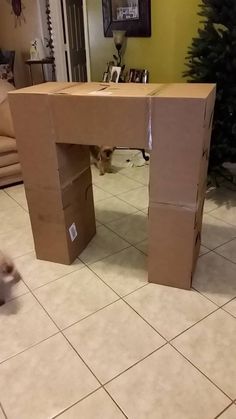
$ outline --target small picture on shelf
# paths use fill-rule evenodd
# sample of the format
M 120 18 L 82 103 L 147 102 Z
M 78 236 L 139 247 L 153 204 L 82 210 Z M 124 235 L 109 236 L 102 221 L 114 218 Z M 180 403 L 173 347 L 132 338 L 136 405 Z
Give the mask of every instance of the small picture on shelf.
M 128 76 L 128 82 L 133 83 L 147 83 L 148 81 L 148 71 L 144 69 L 130 69 Z
M 119 82 L 119 78 L 121 73 L 121 67 L 113 66 L 111 70 L 111 73 L 110 82 L 118 83 Z

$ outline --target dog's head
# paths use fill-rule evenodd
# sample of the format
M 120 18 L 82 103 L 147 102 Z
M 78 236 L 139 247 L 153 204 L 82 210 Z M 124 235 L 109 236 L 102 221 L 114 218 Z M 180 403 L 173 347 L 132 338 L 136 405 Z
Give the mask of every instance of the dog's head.
M 110 146 L 101 146 L 100 151 L 101 160 L 106 161 L 110 160 L 112 158 L 112 154 L 113 154 L 115 148 Z
M 2 278 L 5 277 L 12 277 L 14 281 L 18 282 L 21 278 L 21 276 L 15 267 L 15 266 L 12 260 L 7 256 L 0 252 L 0 275 Z

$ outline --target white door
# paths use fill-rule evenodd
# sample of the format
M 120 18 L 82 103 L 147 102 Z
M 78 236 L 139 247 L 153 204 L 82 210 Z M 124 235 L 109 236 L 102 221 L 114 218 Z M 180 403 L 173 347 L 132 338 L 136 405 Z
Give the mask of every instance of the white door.
M 54 45 L 54 50 L 56 69 L 56 77 L 58 81 L 90 81 L 90 65 L 89 48 L 87 24 L 86 0 L 50 0 L 51 15 L 52 23 L 52 33 Z
M 64 18 L 66 21 L 66 42 L 68 46 L 68 56 L 70 68 L 70 80 L 82 82 L 87 81 L 86 58 L 85 42 L 84 29 L 83 6 L 83 0 L 65 0 L 64 13 Z

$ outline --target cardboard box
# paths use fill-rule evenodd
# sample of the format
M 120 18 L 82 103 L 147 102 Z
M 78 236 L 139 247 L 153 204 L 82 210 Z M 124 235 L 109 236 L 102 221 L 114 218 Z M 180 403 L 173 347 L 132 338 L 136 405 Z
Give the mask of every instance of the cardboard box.
M 207 172 L 213 114 L 215 95 L 215 89 L 210 85 L 171 85 L 162 90 L 159 96 L 153 98 L 152 115 L 152 120 L 153 148 L 151 153 L 150 172 L 150 202 L 186 206 L 194 208 L 198 198 L 198 189 L 205 180 Z
M 149 210 L 149 249 L 148 268 L 149 282 L 171 286 L 179 288 L 188 289 L 191 287 L 192 279 L 199 254 L 201 239 L 202 216 L 204 199 L 199 201 L 198 207 L 194 210 L 182 207 L 162 204 L 151 204 Z
M 68 89 L 64 89 L 56 94 L 50 96 L 50 105 L 58 143 L 67 143 L 74 142 L 82 144 L 89 144 L 100 145 L 105 144 L 113 146 L 125 146 L 141 148 L 149 148 L 149 125 L 151 114 L 151 97 L 161 91 L 165 85 L 155 84 L 138 85 L 136 84 L 123 84 L 85 83 L 83 86 L 79 85 Z
M 85 247 L 95 232 L 95 222 L 89 163 L 88 144 L 119 146 L 151 149 L 149 232 L 149 281 L 189 289 L 200 246 L 200 237 L 204 197 L 215 95 L 215 86 L 208 84 L 193 84 L 171 85 L 147 84 L 61 83 L 48 83 L 16 91 L 10 94 L 10 102 L 22 167 L 35 243 L 37 258 L 64 263 L 71 263 Z
M 60 263 L 68 264 L 72 263 L 79 254 L 87 245 L 96 232 L 92 185 L 92 180 L 90 168 L 79 175 L 78 178 L 61 190 L 49 191 L 42 189 L 26 189 L 27 200 L 29 205 L 36 252 L 39 259 L 47 260 Z

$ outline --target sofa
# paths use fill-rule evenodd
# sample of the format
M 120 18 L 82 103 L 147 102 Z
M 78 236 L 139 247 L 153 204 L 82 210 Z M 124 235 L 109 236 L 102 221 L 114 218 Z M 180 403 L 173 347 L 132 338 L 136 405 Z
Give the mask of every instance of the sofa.
M 14 132 L 12 120 L 9 106 L 8 97 L 8 92 L 14 89 L 14 86 L 4 80 L 0 80 L 0 187 L 2 187 L 15 183 L 22 181 L 22 177 L 21 168 L 17 151 L 16 140 L 14 136 Z

